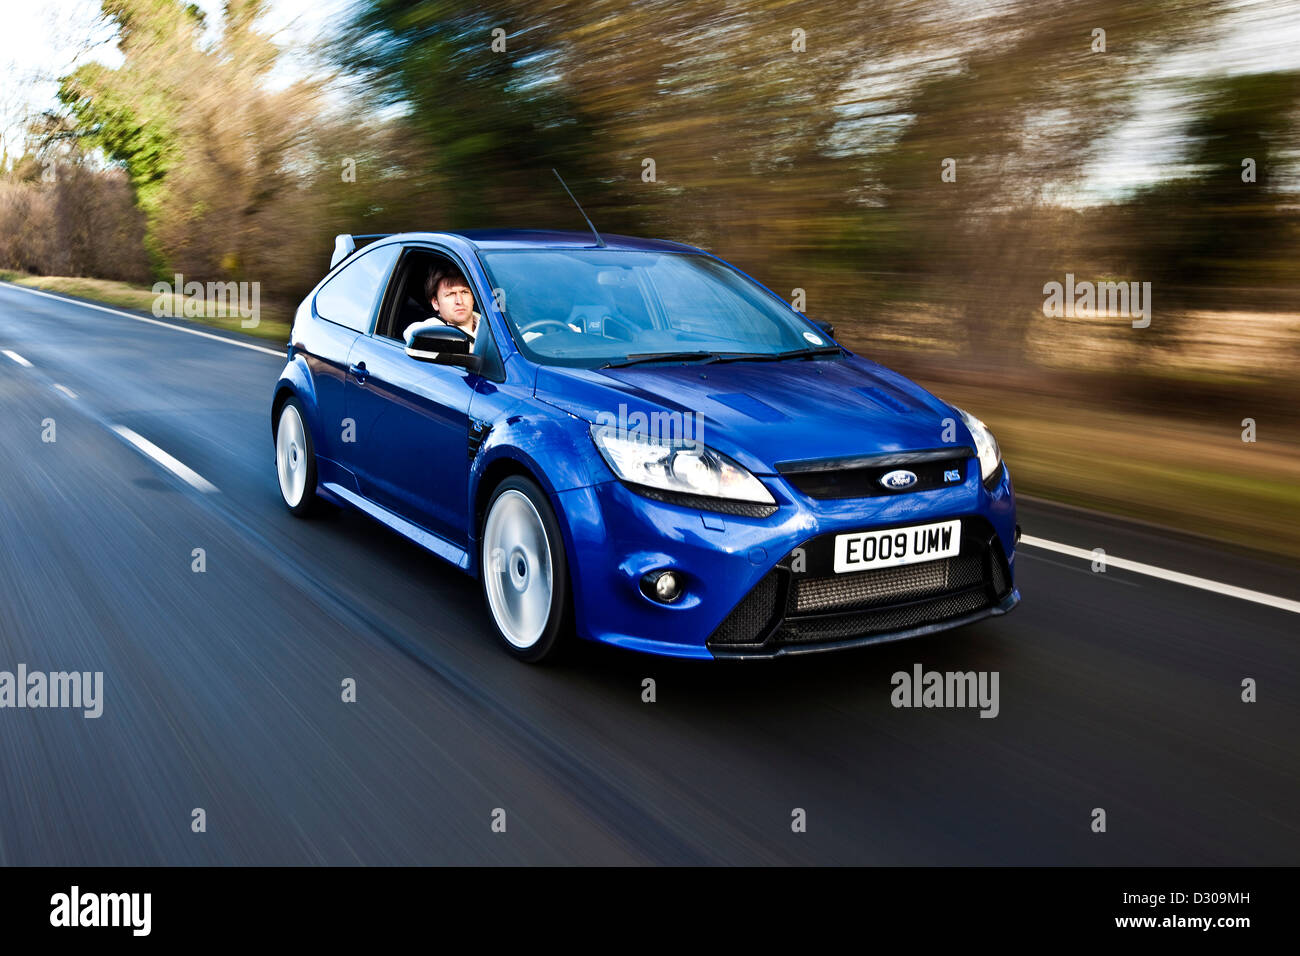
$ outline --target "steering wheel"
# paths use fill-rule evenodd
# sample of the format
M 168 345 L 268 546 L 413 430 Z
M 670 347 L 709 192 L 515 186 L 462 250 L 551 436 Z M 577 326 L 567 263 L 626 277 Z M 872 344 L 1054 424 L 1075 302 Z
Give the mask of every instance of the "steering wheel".
M 519 326 L 519 331 L 521 335 L 525 333 L 537 330 L 540 327 L 554 327 L 556 330 L 573 332 L 573 330 L 568 324 L 560 320 L 549 318 L 544 318 Z

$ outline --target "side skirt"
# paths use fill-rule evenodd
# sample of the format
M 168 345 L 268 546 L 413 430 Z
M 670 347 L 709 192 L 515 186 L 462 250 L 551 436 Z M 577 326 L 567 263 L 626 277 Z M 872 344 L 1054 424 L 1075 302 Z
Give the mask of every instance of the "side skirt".
M 383 507 L 335 483 L 324 483 L 321 487 L 332 495 L 349 504 L 463 571 L 469 568 L 469 555 L 468 551 L 425 529 L 405 519 Z

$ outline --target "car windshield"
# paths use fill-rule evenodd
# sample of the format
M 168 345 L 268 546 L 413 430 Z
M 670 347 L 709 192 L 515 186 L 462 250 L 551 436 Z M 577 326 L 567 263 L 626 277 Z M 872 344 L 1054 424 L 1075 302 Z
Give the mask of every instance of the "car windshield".
M 483 252 L 482 257 L 496 296 L 522 352 L 532 360 L 545 364 L 592 368 L 666 361 L 737 361 L 800 356 L 838 349 L 797 313 L 753 281 L 716 260 L 700 254 L 599 249 L 514 249 Z

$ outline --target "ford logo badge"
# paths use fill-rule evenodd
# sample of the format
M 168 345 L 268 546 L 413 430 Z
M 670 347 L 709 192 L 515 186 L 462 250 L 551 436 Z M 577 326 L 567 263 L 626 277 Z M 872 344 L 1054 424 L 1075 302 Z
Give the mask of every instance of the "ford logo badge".
M 918 480 L 915 473 L 905 470 L 896 470 L 888 473 L 879 478 L 879 483 L 888 490 L 900 490 L 912 487 Z

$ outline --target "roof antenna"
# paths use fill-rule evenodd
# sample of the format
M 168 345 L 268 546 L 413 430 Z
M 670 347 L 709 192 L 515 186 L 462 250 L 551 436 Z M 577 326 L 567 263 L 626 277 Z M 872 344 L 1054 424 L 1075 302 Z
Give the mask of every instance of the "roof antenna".
M 575 204 L 583 216 L 596 239 L 596 245 L 600 248 L 606 248 L 606 245 L 589 218 L 569 189 L 558 172 L 553 167 L 552 171 L 559 180 L 569 197 Z

